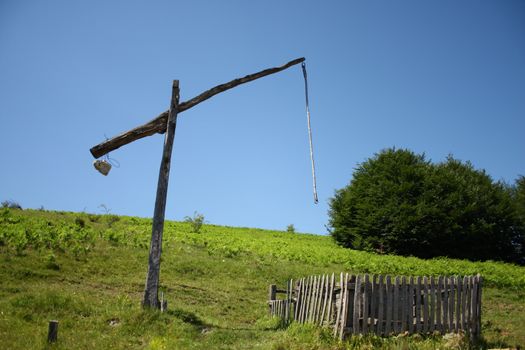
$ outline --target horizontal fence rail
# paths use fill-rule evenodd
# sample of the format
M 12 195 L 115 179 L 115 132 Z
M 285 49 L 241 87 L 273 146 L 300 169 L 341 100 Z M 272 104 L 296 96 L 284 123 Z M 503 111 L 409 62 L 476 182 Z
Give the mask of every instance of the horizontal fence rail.
M 349 334 L 362 334 L 371 333 L 383 336 L 402 333 L 438 333 L 465 332 L 476 338 L 480 333 L 482 279 L 481 275 L 460 277 L 417 277 L 370 275 L 340 274 L 311 276 L 294 281 L 290 280 L 284 290 L 278 290 L 274 284 L 269 287 L 269 302 L 270 314 L 282 318 L 286 324 L 294 320 L 300 323 L 312 323 L 322 326 L 333 327 L 333 335 L 342 339 Z M 284 298 L 278 298 L 276 294 L 284 294 Z

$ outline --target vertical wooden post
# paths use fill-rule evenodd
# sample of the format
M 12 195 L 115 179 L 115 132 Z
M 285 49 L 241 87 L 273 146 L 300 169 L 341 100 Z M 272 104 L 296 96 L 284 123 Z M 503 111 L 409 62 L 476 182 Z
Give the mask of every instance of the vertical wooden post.
M 269 300 L 276 300 L 276 292 L 277 288 L 275 284 L 273 284 L 269 286 Z
M 55 342 L 57 341 L 58 331 L 58 321 L 54 320 L 50 320 L 52 321 L 49 321 L 48 334 L 48 342 L 51 343 Z
M 174 79 L 172 89 L 172 96 L 168 118 L 164 144 L 159 174 L 152 228 L 152 232 L 149 257 L 148 270 L 144 294 L 142 303 L 143 307 L 160 308 L 158 296 L 158 292 L 160 272 L 160 266 L 162 246 L 162 238 L 164 223 L 167 193 L 173 142 L 175 133 L 177 116 L 179 101 L 179 81 Z

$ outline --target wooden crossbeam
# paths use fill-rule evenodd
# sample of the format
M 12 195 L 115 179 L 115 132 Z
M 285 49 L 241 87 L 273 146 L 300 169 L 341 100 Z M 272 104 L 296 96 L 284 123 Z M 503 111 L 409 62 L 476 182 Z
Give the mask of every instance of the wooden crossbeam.
M 165 133 L 169 111 L 165 111 L 152 120 L 147 123 L 125 132 L 119 135 L 105 141 L 91 148 L 90 151 L 94 158 L 98 158 L 112 151 L 132 142 L 145 137 L 150 136 L 156 133 Z M 267 69 L 241 78 L 238 78 L 226 83 L 218 85 L 208 90 L 189 100 L 179 104 L 178 113 L 181 113 L 210 98 L 220 93 L 240 85 L 260 78 L 272 74 L 279 72 L 304 61 L 304 56 L 291 61 L 281 66 Z

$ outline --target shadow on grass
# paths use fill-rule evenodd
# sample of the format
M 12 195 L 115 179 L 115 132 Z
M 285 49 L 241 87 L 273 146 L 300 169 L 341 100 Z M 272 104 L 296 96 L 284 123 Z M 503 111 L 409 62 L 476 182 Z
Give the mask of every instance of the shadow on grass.
M 212 326 L 207 324 L 199 318 L 195 313 L 178 308 L 174 308 L 176 309 L 171 309 L 167 310 L 167 314 L 175 317 L 186 323 L 190 324 L 196 328 L 201 329 Z

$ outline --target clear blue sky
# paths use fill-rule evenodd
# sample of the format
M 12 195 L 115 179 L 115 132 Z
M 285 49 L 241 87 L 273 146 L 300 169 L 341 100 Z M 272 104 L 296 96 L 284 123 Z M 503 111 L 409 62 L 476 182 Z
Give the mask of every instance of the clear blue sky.
M 525 169 L 525 1 L 513 1 L 255 1 L 34 1 L 0 0 L 0 145 L 1 149 L 0 200 L 14 199 L 24 207 L 100 213 L 102 203 L 113 213 L 148 217 L 152 216 L 163 138 L 161 134 L 140 140 L 109 154 L 122 164 L 105 178 L 93 169 L 89 148 L 105 139 L 148 121 L 169 107 L 172 79 L 180 79 L 182 101 L 220 83 L 303 56 L 307 58 L 314 143 L 318 172 L 319 205 L 313 205 L 302 75 L 299 66 L 223 93 L 180 115 L 175 138 L 166 218 L 179 220 L 199 210 L 213 224 L 281 229 L 292 223 L 299 232 L 326 233 L 328 201 L 336 189 L 348 184 L 355 166 L 380 150 L 392 146 L 423 152 L 433 161 L 441 161 L 449 154 L 485 170 L 495 179 L 512 183 Z

